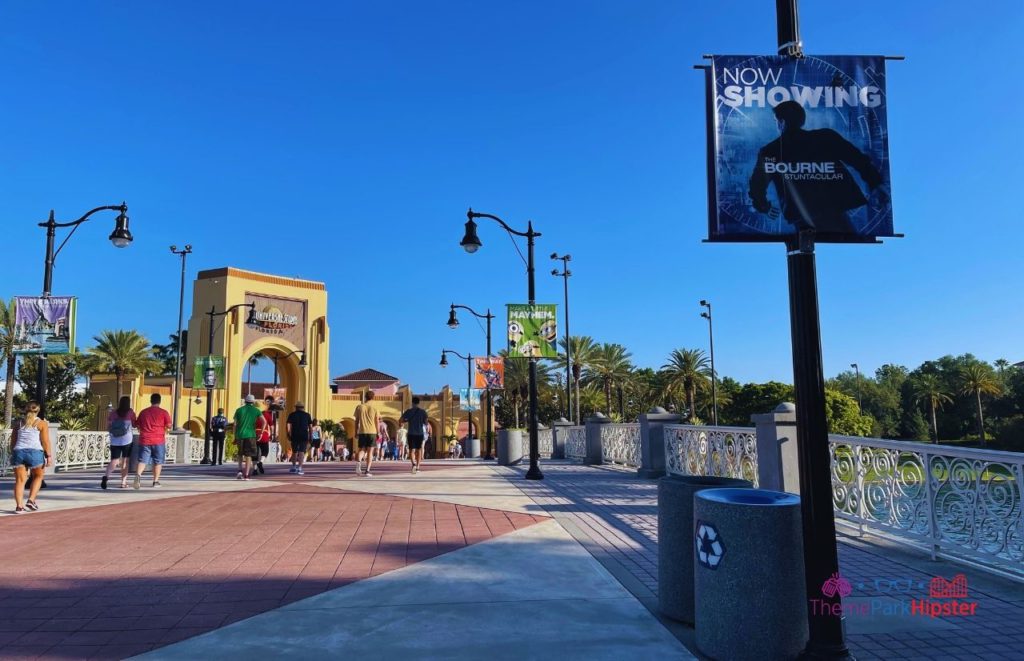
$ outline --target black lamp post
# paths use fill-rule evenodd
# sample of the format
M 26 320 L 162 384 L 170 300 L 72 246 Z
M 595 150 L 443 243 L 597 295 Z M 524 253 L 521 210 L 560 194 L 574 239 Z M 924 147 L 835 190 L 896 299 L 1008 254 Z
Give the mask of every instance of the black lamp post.
M 210 422 L 212 417 L 212 396 L 213 390 L 216 385 L 216 374 L 211 360 L 207 363 L 203 376 L 203 380 L 207 393 L 205 424 L 204 455 L 200 463 L 204 465 L 213 465 L 210 454 L 211 446 Z M 255 303 L 240 303 L 232 306 L 221 312 L 216 312 L 214 305 L 210 311 L 206 313 L 209 317 L 208 349 L 207 356 L 212 356 L 212 347 L 214 339 L 214 317 L 224 316 L 241 307 L 249 307 L 249 313 L 245 324 L 253 323 L 253 316 L 255 312 Z
M 447 367 L 448 363 L 446 355 L 450 353 L 467 361 L 467 390 L 472 389 L 472 366 L 473 358 L 471 354 L 465 356 L 453 350 L 443 349 L 441 354 L 440 367 Z M 471 412 L 468 400 L 469 393 L 467 391 L 467 446 L 468 444 L 468 439 L 472 437 L 472 427 Z
M 121 205 L 108 205 L 95 208 L 87 212 L 77 220 L 60 223 L 56 222 L 54 210 L 51 210 L 47 221 L 38 223 L 38 227 L 44 227 L 47 231 L 46 249 L 44 263 L 43 298 L 48 298 L 52 292 L 52 275 L 55 259 L 79 226 L 85 222 L 95 213 L 106 210 L 115 210 L 119 212 L 115 222 L 115 228 L 108 238 L 115 247 L 122 248 L 129 246 L 134 241 L 130 231 L 126 205 L 123 201 Z M 40 406 L 39 418 L 45 418 L 47 398 L 47 354 L 39 354 L 37 366 L 37 390 L 36 397 Z M 60 245 L 54 250 L 56 228 L 72 228 Z
M 470 307 L 463 305 L 451 304 L 449 317 L 447 325 L 454 330 L 459 324 L 455 310 L 458 308 L 465 309 L 478 318 L 486 319 L 486 355 L 489 360 L 491 356 L 491 321 L 494 317 L 488 309 L 486 314 L 480 314 Z M 485 427 L 486 441 L 485 460 L 490 460 L 494 458 L 492 451 L 492 405 L 491 390 L 485 381 L 486 389 L 485 395 L 486 400 Z M 473 387 L 471 382 L 468 387 Z
M 169 246 L 172 253 L 181 257 L 181 275 L 179 297 L 179 313 L 178 318 L 175 375 L 175 384 L 172 419 L 172 429 L 179 429 L 179 399 L 183 388 L 182 379 L 183 364 L 182 347 L 183 304 L 185 284 L 186 262 L 187 255 L 192 252 L 191 244 L 186 244 L 183 249 L 178 250 L 176 245 Z
M 859 365 L 856 363 L 851 363 L 850 367 L 854 368 L 856 373 L 856 386 L 858 406 L 859 411 L 862 411 L 861 381 L 859 370 Z
M 474 212 L 471 208 L 467 212 L 467 221 L 465 225 L 465 234 L 460 244 L 468 253 L 475 253 L 482 245 L 476 231 L 477 225 L 473 218 L 486 218 L 496 221 L 511 235 L 525 237 L 528 245 L 528 257 L 526 261 L 528 280 L 528 304 L 535 305 L 535 295 L 534 242 L 541 234 L 533 230 L 532 221 L 528 221 L 527 232 L 521 232 L 514 230 L 498 217 L 490 214 Z M 539 466 L 539 449 L 538 434 L 539 416 L 538 411 L 537 358 L 531 357 L 529 361 L 529 423 L 530 445 L 530 466 L 525 479 L 539 480 L 544 478 Z
M 550 273 L 554 276 L 559 276 L 563 278 L 564 290 L 566 361 L 566 418 L 573 420 L 571 366 L 571 336 L 569 330 L 569 312 L 568 279 L 572 274 L 568 267 L 568 262 L 571 261 L 571 255 L 560 256 L 556 253 L 553 253 L 549 256 L 554 260 L 563 260 L 563 265 L 561 273 L 558 269 L 553 269 Z
M 710 302 L 706 300 L 701 300 L 699 304 L 707 310 L 701 313 L 701 317 L 707 319 L 709 326 L 709 339 L 712 380 L 713 425 L 718 426 L 717 389 L 717 379 L 715 370 L 712 315 L 712 307 Z

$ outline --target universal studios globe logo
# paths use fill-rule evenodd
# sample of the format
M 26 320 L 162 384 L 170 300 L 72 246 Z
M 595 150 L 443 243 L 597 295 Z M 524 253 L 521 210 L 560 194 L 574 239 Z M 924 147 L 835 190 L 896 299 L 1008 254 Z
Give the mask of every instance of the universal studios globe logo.
M 298 323 L 298 316 L 284 313 L 277 307 L 273 305 L 267 305 L 261 310 L 254 312 L 251 319 L 251 325 L 261 330 L 271 333 L 278 334 L 295 327 Z

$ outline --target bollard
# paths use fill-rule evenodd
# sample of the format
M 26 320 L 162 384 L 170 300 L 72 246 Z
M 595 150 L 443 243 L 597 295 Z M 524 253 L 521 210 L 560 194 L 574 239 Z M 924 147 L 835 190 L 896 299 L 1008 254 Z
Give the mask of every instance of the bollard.
M 498 464 L 503 466 L 516 465 L 522 462 L 524 458 L 522 439 L 522 430 L 514 429 L 503 429 L 498 432 L 497 443 L 497 458 Z
M 658 591 L 660 612 L 670 618 L 681 621 L 692 626 L 694 622 L 694 546 L 693 542 L 694 520 L 694 497 L 699 490 L 725 487 L 750 488 L 753 484 L 747 480 L 710 476 L 682 476 L 673 474 L 658 480 Z
M 697 494 L 694 501 L 694 582 L 696 643 L 699 650 L 710 658 L 733 661 L 768 661 L 798 658 L 808 640 L 807 601 L 804 574 L 800 497 L 793 494 L 757 489 L 708 489 Z

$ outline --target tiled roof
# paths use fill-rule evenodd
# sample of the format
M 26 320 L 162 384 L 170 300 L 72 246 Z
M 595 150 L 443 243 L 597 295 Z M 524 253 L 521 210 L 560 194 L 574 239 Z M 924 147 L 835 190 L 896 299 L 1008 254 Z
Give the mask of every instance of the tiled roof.
M 400 380 L 396 377 L 392 376 L 371 368 L 366 368 L 361 370 L 334 378 L 332 382 L 349 381 L 356 381 L 360 382 L 371 381 L 379 381 L 396 382 Z

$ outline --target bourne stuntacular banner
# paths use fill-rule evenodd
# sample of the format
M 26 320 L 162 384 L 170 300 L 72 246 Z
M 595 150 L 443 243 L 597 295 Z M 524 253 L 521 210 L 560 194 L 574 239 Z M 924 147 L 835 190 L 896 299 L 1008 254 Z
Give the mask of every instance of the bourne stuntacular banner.
M 708 74 L 709 113 L 713 126 L 709 127 L 709 241 L 781 241 L 803 230 L 814 230 L 816 241 L 862 242 L 893 235 L 886 108 L 885 59 L 877 56 L 714 56 Z

